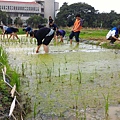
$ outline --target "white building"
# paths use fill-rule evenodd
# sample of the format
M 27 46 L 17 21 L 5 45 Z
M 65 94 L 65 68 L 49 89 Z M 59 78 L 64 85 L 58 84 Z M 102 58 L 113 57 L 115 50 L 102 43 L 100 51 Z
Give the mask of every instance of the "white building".
M 50 15 L 51 17 L 52 15 L 53 20 L 54 19 L 56 12 L 57 11 L 59 7 L 59 3 L 57 2 L 54 1 L 56 0 L 36 0 L 33 2 L 28 2 L 12 1 L 0 0 L 0 9 L 1 11 L 5 11 L 6 13 L 10 15 L 13 20 L 13 21 L 18 17 L 19 17 L 24 21 L 22 22 L 26 21 L 26 18 L 27 20 L 30 16 L 35 14 L 43 16 L 43 17 L 48 19 Z

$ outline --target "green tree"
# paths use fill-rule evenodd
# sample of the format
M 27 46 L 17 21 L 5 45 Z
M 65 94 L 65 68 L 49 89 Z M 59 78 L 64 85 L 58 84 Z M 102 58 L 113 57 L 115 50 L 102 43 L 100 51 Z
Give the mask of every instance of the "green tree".
M 7 13 L 0 10 L 0 22 L 1 22 L 6 25 L 11 24 L 12 23 L 12 19 L 11 18 Z
M 3 22 L 1 23 L 6 24 L 6 16 L 7 16 L 5 12 L 2 12 L 0 9 L 0 22 Z
M 46 24 L 47 22 L 47 18 L 44 18 L 40 16 L 36 15 L 32 15 L 29 19 L 26 20 L 26 23 L 32 27 L 36 28 L 38 25 L 39 24 Z
M 92 6 L 85 3 L 80 3 L 82 2 L 76 3 L 69 5 L 65 2 L 60 9 L 60 10 L 57 14 L 55 21 L 58 26 L 62 26 L 63 27 L 68 26 L 72 26 L 74 23 L 75 19 L 75 15 L 78 13 L 80 14 L 82 19 L 84 19 L 84 22 L 83 27 L 97 27 L 110 28 L 114 26 L 120 25 L 120 14 L 118 14 L 113 10 L 112 9 L 110 13 L 101 13 L 97 10 L 95 10 Z
M 82 19 L 84 19 L 86 24 L 84 24 L 89 26 L 87 27 L 92 26 L 93 26 L 93 23 L 95 22 L 93 22 L 95 19 L 96 10 L 90 5 L 84 3 L 78 2 L 80 3 L 75 3 L 68 6 L 69 5 L 65 2 L 61 8 L 60 9 L 60 13 L 59 11 L 56 17 L 55 21 L 58 26 L 64 26 L 62 27 L 67 26 L 72 26 L 74 22 L 76 14 L 78 13 L 80 14 Z
M 22 26 L 23 23 L 20 17 L 17 17 L 14 22 L 15 25 L 18 26 L 16 25 Z

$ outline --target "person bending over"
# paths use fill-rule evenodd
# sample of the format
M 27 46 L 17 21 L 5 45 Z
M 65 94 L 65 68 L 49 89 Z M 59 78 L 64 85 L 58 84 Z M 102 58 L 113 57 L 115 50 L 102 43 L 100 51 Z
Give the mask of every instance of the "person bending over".
M 63 42 L 63 39 L 66 33 L 64 30 L 59 29 L 59 30 L 56 31 L 56 44 L 58 41 L 58 36 L 60 36 L 60 42 Z
M 120 33 L 120 25 L 116 26 L 118 27 L 114 27 L 110 30 L 109 31 L 106 36 L 106 39 L 111 41 L 110 42 L 111 45 L 114 44 L 115 41 L 120 39 L 118 38 Z
M 10 34 L 9 38 L 7 39 L 10 39 L 13 35 L 13 40 L 15 36 L 18 40 L 20 38 L 17 36 L 17 32 L 19 32 L 19 29 L 14 27 L 8 27 L 5 31 L 4 35 L 5 34 Z
M 4 34 L 8 27 L 9 26 L 4 25 L 0 25 L 1 31 L 2 29 L 2 34 L 1 35 L 3 36 L 3 40 L 5 38 L 5 34 Z M 7 33 L 7 37 L 8 39 L 8 35 Z
M 31 30 L 32 32 L 32 28 L 30 27 L 26 27 L 22 29 L 24 30 L 23 31 L 27 32 L 26 33 L 26 37 L 28 37 L 28 35 L 30 32 Z
M 41 46 L 43 43 L 43 47 L 46 54 L 47 52 L 48 54 L 49 50 L 48 46 L 54 36 L 54 30 L 47 27 L 42 27 L 40 28 L 38 29 L 40 30 L 35 30 L 30 32 L 30 36 L 37 39 L 37 46 L 36 53 L 38 53 Z

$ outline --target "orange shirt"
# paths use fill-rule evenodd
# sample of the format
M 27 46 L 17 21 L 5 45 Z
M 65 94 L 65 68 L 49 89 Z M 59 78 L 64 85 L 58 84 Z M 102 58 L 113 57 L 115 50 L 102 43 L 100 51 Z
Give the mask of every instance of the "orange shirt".
M 81 30 L 82 26 L 81 25 L 80 20 L 76 19 L 74 23 L 73 30 L 73 32 L 77 32 Z

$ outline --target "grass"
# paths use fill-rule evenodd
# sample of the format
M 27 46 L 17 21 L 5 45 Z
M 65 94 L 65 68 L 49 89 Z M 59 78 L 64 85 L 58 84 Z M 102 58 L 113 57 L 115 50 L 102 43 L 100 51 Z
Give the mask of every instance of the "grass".
M 106 38 L 106 34 L 107 34 L 109 30 L 107 29 L 93 28 L 82 28 L 81 30 L 80 37 L 81 39 L 85 39 L 89 40 L 93 39 L 98 40 L 103 40 L 101 39 L 105 40 Z M 68 28 L 68 27 L 64 28 L 60 28 L 60 29 L 64 29 L 66 32 L 66 36 L 70 36 L 69 35 L 72 29 L 72 27 Z
M 7 86 L 7 85 L 4 81 L 2 75 L 2 70 L 4 67 L 5 65 L 6 69 L 6 78 L 5 78 L 7 82 L 13 86 L 15 83 L 16 85 L 17 90 L 19 90 L 20 84 L 19 76 L 15 70 L 11 70 L 13 69 L 9 66 L 7 55 L 2 48 L 1 46 L 0 48 L 0 68 L 1 70 L 0 75 L 1 73 L 0 80 L 0 96 L 1 94 L 0 101 L 0 106 L 2 107 L 0 107 L 3 113 L 3 115 L 6 114 L 6 110 L 10 111 L 9 110 L 9 108 L 12 101 L 12 99 L 10 95 L 11 88 Z
M 20 84 L 19 81 L 19 76 L 16 71 L 12 69 L 9 65 L 7 55 L 2 48 L 1 46 L 0 49 L 0 56 L 1 54 L 0 59 L 0 64 L 1 62 L 0 68 L 3 69 L 5 65 L 6 67 L 7 71 L 6 69 L 6 75 L 7 73 L 6 77 L 9 81 L 12 86 L 15 84 L 17 85 L 17 89 L 19 89 Z M 0 78 L 1 80 L 2 78 L 3 77 Z M 2 74 L 2 73 L 1 72 L 1 74 Z
M 106 29 L 84 29 L 84 27 L 81 31 L 80 36 L 81 39 L 98 39 L 103 40 L 101 39 L 105 40 L 106 35 L 108 32 L 108 30 Z

